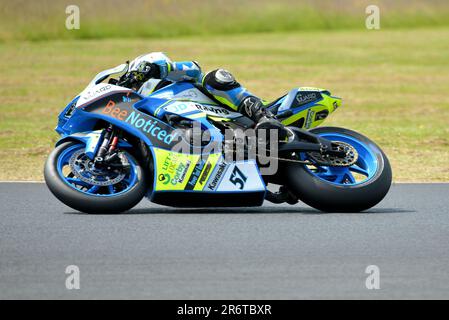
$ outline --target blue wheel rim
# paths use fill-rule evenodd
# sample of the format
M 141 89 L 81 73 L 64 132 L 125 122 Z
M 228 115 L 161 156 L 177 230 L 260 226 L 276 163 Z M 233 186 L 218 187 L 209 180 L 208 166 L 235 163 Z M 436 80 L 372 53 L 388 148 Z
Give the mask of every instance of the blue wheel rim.
M 130 168 L 125 177 L 119 183 L 106 186 L 101 186 L 89 184 L 81 180 L 75 176 L 69 177 L 70 173 L 64 174 L 64 168 L 68 166 L 70 159 L 75 152 L 85 148 L 85 146 L 81 144 L 77 145 L 73 145 L 66 149 L 59 155 L 57 163 L 57 170 L 59 175 L 64 182 L 73 189 L 92 196 L 107 197 L 113 197 L 124 193 L 134 187 L 138 180 L 137 169 L 137 165 L 133 158 L 126 152 L 124 152 L 130 165 Z
M 378 151 L 374 149 L 372 145 L 370 146 L 352 136 L 339 133 L 320 133 L 319 135 L 322 137 L 332 141 L 339 141 L 347 143 L 354 147 L 358 153 L 358 157 L 357 161 L 354 165 L 347 167 L 331 167 L 315 165 L 313 166 L 306 166 L 307 170 L 313 175 L 320 179 L 329 183 L 341 186 L 353 186 L 368 182 L 370 180 L 375 176 L 379 166 L 378 160 L 376 154 Z M 308 157 L 306 153 L 301 153 L 300 156 L 301 160 L 308 160 Z

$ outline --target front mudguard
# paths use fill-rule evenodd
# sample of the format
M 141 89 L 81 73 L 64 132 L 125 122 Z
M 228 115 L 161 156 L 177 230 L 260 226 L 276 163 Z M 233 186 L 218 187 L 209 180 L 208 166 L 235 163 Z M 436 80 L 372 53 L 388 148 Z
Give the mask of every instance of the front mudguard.
M 97 131 L 83 132 L 75 133 L 61 138 L 57 141 L 55 147 L 56 147 L 63 143 L 67 141 L 78 141 L 86 145 L 85 153 L 89 158 L 93 160 L 103 140 L 103 130 L 95 130 Z M 120 139 L 117 146 L 121 148 L 132 148 L 132 145 L 125 141 Z

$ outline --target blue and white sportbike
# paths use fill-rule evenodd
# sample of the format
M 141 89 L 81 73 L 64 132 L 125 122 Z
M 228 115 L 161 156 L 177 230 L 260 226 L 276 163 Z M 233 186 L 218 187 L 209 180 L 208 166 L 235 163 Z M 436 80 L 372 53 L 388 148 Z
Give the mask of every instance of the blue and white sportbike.
M 389 161 L 380 148 L 368 138 L 351 130 L 334 127 L 318 127 L 331 113 L 341 106 L 341 99 L 321 88 L 303 87 L 294 89 L 278 99 L 265 105 L 288 129 L 288 137 L 278 143 L 277 152 L 278 170 L 273 174 L 261 174 L 263 166 L 258 157 L 239 160 L 228 160 L 223 149 L 209 148 L 211 144 L 219 145 L 225 142 L 225 130 L 245 130 L 254 126 L 252 120 L 223 106 L 195 83 L 184 81 L 168 84 L 145 96 L 127 87 L 121 76 L 127 72 L 128 65 L 124 64 L 98 74 L 83 91 L 70 102 L 59 115 L 56 131 L 62 136 L 46 161 L 44 172 L 47 186 L 58 199 L 75 210 L 90 213 L 120 213 L 133 208 L 145 196 L 154 203 L 177 207 L 196 207 L 261 206 L 264 201 L 295 204 L 300 200 L 317 209 L 330 212 L 356 212 L 371 208 L 382 200 L 390 188 L 392 177 Z M 201 144 L 195 143 L 194 126 L 200 129 L 202 135 Z M 180 151 L 174 147 L 180 143 L 193 146 Z M 268 184 L 274 185 L 268 190 Z

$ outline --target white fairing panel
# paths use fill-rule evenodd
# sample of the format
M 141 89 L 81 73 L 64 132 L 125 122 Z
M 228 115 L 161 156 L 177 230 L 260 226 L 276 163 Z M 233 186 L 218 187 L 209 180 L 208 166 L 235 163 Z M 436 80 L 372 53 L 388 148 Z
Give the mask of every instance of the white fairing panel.
M 105 79 L 113 75 L 121 75 L 127 72 L 128 70 L 128 65 L 126 64 L 122 64 L 118 66 L 113 68 L 102 71 L 95 76 L 91 81 L 86 88 L 86 89 L 94 86 Z
M 178 99 L 186 99 L 197 102 L 202 103 L 213 104 L 217 104 L 214 101 L 202 93 L 202 92 L 195 88 L 190 88 L 192 89 L 185 90 L 179 93 L 174 95 L 173 98 Z
M 202 92 L 195 88 L 190 88 L 186 90 L 176 93 L 169 87 L 159 90 L 162 92 L 156 92 L 151 95 L 151 97 L 162 99 L 170 99 L 189 100 L 194 101 L 200 103 L 213 104 L 217 103 L 211 99 L 202 93 Z
M 177 114 L 182 115 L 194 113 L 206 113 L 207 115 L 226 118 L 235 118 L 243 116 L 239 113 L 231 111 L 226 108 L 214 105 L 209 105 L 192 102 L 186 101 L 174 101 L 167 106 L 163 109 L 168 112 Z
M 214 170 L 205 186 L 204 191 L 234 192 L 245 191 L 249 192 L 260 191 L 262 192 L 266 190 L 265 185 L 260 175 L 256 162 L 253 160 L 247 160 L 245 161 L 240 161 L 232 163 L 228 163 L 222 162 L 217 165 Z
M 79 107 L 94 101 L 103 96 L 109 95 L 115 92 L 120 92 L 133 91 L 127 88 L 105 83 L 101 83 L 92 87 L 88 87 L 82 92 L 81 92 L 80 96 L 76 104 L 76 107 Z
M 133 60 L 130 64 L 129 71 L 135 71 L 138 65 L 143 61 L 152 63 L 158 61 L 162 61 L 171 62 L 171 60 L 162 52 L 153 52 L 151 53 L 145 54 L 140 56 Z

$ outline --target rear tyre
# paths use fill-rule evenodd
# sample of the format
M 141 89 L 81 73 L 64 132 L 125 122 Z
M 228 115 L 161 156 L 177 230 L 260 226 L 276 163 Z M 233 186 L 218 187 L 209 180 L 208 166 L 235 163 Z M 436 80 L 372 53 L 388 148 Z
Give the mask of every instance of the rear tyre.
M 359 212 L 373 207 L 383 199 L 391 187 L 392 175 L 391 166 L 385 154 L 376 144 L 366 137 L 354 131 L 342 128 L 332 127 L 319 127 L 310 131 L 333 141 L 341 141 L 349 144 L 357 150 L 359 157 L 356 163 L 349 167 L 339 168 L 333 167 L 311 166 L 290 162 L 286 165 L 285 172 L 286 185 L 301 201 L 319 210 L 327 212 Z M 301 160 L 309 160 L 307 154 L 300 154 Z
M 130 209 L 140 202 L 146 192 L 146 184 L 145 174 L 135 157 L 128 152 L 124 152 L 130 166 L 129 170 L 121 180 L 117 179 L 109 184 L 107 180 L 103 181 L 104 185 L 100 186 L 89 183 L 73 174 L 73 160 L 70 167 L 70 162 L 74 155 L 79 154 L 82 158 L 85 145 L 78 142 L 71 141 L 63 143 L 54 149 L 50 154 L 46 162 L 44 169 L 44 175 L 46 183 L 51 192 L 62 202 L 73 209 L 87 213 L 98 213 L 105 214 L 120 213 Z M 109 172 L 104 175 L 109 178 Z

